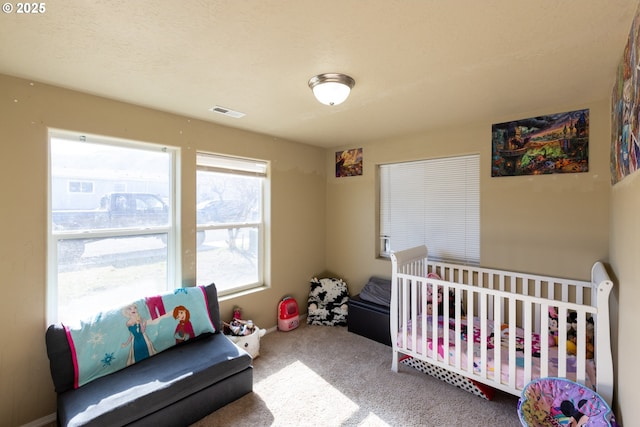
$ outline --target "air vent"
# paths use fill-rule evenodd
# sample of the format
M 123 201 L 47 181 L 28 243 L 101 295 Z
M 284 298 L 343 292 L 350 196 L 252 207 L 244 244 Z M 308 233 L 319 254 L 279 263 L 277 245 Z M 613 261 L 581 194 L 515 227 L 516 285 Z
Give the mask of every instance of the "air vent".
M 210 111 L 221 114 L 231 117 L 236 118 L 240 118 L 246 115 L 243 113 L 219 106 L 216 105 L 216 106 L 209 108 L 209 112 Z

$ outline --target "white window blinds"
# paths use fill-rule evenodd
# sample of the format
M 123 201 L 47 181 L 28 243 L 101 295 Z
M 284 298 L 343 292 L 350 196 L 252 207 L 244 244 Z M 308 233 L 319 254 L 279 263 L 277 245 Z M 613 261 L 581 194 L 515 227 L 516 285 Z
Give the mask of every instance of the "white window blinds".
M 480 260 L 479 238 L 480 234 L 480 214 L 479 155 L 462 156 L 383 165 L 379 165 L 380 189 L 380 229 L 381 241 L 380 254 L 387 257 L 391 251 L 397 251 L 423 244 L 427 246 L 430 258 L 469 264 L 479 264 Z

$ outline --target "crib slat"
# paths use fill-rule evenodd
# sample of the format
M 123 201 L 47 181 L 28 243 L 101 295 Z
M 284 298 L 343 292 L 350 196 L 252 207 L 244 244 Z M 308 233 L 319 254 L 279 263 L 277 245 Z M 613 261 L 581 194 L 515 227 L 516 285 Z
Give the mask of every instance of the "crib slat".
M 422 332 L 421 337 L 421 342 L 422 354 L 426 356 L 428 353 L 428 343 L 427 345 L 428 337 L 428 333 L 427 316 L 425 312 L 420 313 L 415 313 L 412 315 L 412 319 L 419 319 L 421 314 L 421 325 L 420 325 Z M 421 291 L 422 301 L 426 303 L 427 297 L 427 288 L 425 284 L 422 284 Z M 423 310 L 423 306 L 421 304 L 419 310 Z M 416 329 L 418 326 L 416 324 Z M 414 350 L 417 352 L 417 349 Z
M 509 337 L 509 386 L 515 389 L 516 387 L 516 332 L 515 334 L 516 322 L 515 299 L 510 298 L 508 302 L 509 314 L 509 319 L 508 326 L 510 330 Z
M 410 282 L 407 278 L 403 283 L 402 304 L 402 312 L 403 338 L 403 348 L 409 348 L 408 336 L 408 327 L 410 318 L 409 307 L 409 302 Z
M 416 292 L 417 284 L 417 280 L 413 279 L 415 280 L 411 280 L 410 290 L 409 309 L 410 317 L 408 318 L 413 320 L 411 331 L 411 349 L 416 353 L 418 353 L 417 341 L 418 335 L 417 336 L 418 329 L 418 325 L 416 324 L 417 316 L 415 315 L 417 312 L 417 290 Z
M 463 298 L 468 299 L 467 293 L 462 291 L 461 289 L 457 288 L 456 291 L 456 312 L 457 314 L 455 318 L 455 333 L 454 337 L 455 345 L 455 366 L 457 369 L 461 369 L 461 352 L 462 342 L 461 338 L 462 334 L 462 328 L 461 321 L 462 317 L 461 312 Z
M 467 345 L 467 349 L 473 349 L 473 320 L 475 316 L 474 313 L 474 307 L 473 303 L 475 292 L 468 292 L 467 295 L 467 332 L 466 337 Z M 468 351 L 467 352 L 467 363 L 466 370 L 471 373 L 473 372 L 473 353 Z
M 552 300 L 556 300 L 555 295 L 555 289 L 554 285 L 552 281 L 547 281 L 547 298 Z
M 577 376 L 576 381 L 581 384 L 585 384 L 586 356 L 586 347 L 587 343 L 586 336 L 586 322 L 585 313 L 581 311 L 582 312 L 578 312 L 577 337 L 577 370 L 576 368 Z
M 432 301 L 431 305 L 432 309 L 431 324 L 431 334 L 432 356 L 433 360 L 438 360 L 439 351 L 438 340 L 438 316 L 437 291 L 438 293 L 437 285 L 431 282 L 427 286 L 431 286 L 431 295 Z M 427 302 L 425 302 L 425 310 L 427 305 Z
M 532 376 L 532 345 L 533 341 L 532 336 L 532 323 L 531 325 L 532 312 L 531 303 L 525 303 L 523 308 L 524 314 L 524 384 L 530 383 Z
M 534 321 L 534 329 L 536 333 L 541 334 L 541 331 L 548 331 L 548 329 L 545 329 L 540 326 L 541 324 L 542 316 L 548 315 L 544 312 L 539 304 L 535 304 L 534 307 L 535 316 Z M 534 279 L 534 296 L 537 298 L 541 296 L 541 284 L 539 279 Z
M 483 378 L 487 378 L 488 370 L 487 345 L 485 344 L 488 342 L 487 335 L 487 295 L 484 293 L 479 294 L 480 300 L 480 311 L 479 315 L 480 321 L 480 343 L 478 344 L 480 348 L 480 374 Z M 470 321 L 473 323 L 473 320 Z
M 566 343 L 566 333 L 559 333 L 558 334 L 558 377 L 566 377 L 567 346 Z M 560 306 L 558 310 L 558 331 L 562 331 L 567 331 L 567 310 L 564 306 Z
M 540 377 L 548 377 L 549 375 L 548 369 L 549 357 L 549 337 L 548 333 L 541 336 L 541 343 L 540 366 Z M 541 306 L 541 311 L 543 314 L 541 318 L 541 331 L 549 331 L 549 310 L 550 308 L 548 304 L 542 303 Z
M 504 302 L 502 296 L 493 296 L 496 301 L 494 308 L 494 325 L 493 329 L 494 333 L 494 340 L 493 338 L 494 346 L 493 350 L 494 358 L 494 381 L 500 384 L 502 381 L 502 358 L 500 329 L 501 325 L 501 320 L 503 317 L 502 311 L 504 306 Z
M 444 303 L 443 306 L 443 338 L 444 358 L 443 362 L 446 364 L 450 364 L 449 360 L 450 330 L 449 332 L 450 326 L 449 322 L 450 316 L 454 316 L 454 313 L 449 313 L 450 309 L 449 304 Z M 444 281 L 443 290 L 443 301 L 448 301 L 449 291 L 450 293 L 450 287 Z

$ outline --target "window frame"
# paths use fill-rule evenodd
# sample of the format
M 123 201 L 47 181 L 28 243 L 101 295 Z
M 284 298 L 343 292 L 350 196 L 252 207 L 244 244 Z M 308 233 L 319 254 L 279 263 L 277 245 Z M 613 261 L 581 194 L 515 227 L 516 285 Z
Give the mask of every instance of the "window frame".
M 270 182 L 270 162 L 266 160 L 202 151 L 197 151 L 196 156 L 196 173 L 201 171 L 206 172 L 226 173 L 230 175 L 255 177 L 261 178 L 260 189 L 260 207 L 258 220 L 238 223 L 200 224 L 196 221 L 196 232 L 200 233 L 209 230 L 227 230 L 231 228 L 257 228 L 257 281 L 255 282 L 238 285 L 228 289 L 218 288 L 218 296 L 227 297 L 267 287 L 267 252 L 269 235 L 267 226 L 268 222 L 267 216 L 269 203 L 268 198 Z M 199 279 L 196 267 L 196 283 L 203 284 L 209 280 Z M 196 265 L 199 250 L 196 249 Z M 208 159 L 213 164 L 204 164 Z M 196 196 L 196 206 L 200 203 Z M 196 188 L 198 183 L 196 177 Z
M 48 128 L 47 158 L 47 274 L 47 291 L 46 316 L 48 324 L 59 322 L 58 297 L 58 275 L 59 271 L 58 254 L 58 241 L 75 238 L 96 238 L 101 239 L 113 237 L 141 237 L 158 234 L 166 234 L 166 279 L 165 290 L 171 290 L 182 286 L 180 255 L 181 251 L 180 226 L 178 219 L 180 215 L 178 166 L 181 159 L 180 148 L 161 144 L 95 135 L 65 130 Z M 169 220 L 167 225 L 149 225 L 142 227 L 133 227 L 109 229 L 82 230 L 53 230 L 53 176 L 52 153 L 52 139 L 65 139 L 104 145 L 111 147 L 131 148 L 153 152 L 162 151 L 170 154 L 169 175 L 169 194 L 173 195 L 167 204 Z

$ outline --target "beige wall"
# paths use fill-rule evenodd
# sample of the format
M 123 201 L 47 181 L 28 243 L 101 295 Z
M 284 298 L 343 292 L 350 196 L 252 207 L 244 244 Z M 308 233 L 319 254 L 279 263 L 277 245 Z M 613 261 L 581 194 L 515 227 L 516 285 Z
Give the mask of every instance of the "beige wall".
M 0 347 L 0 425 L 16 426 L 47 416 L 55 411 L 55 400 L 44 344 L 46 275 L 47 127 L 158 143 L 180 147 L 182 152 L 181 176 L 183 244 L 183 284 L 193 284 L 195 276 L 195 151 L 200 150 L 264 159 L 271 162 L 271 251 L 270 289 L 222 303 L 223 317 L 230 318 L 232 306 L 237 304 L 262 327 L 275 327 L 277 302 L 285 295 L 294 295 L 299 302 L 306 301 L 308 279 L 325 268 L 325 214 L 323 201 L 326 187 L 323 149 L 233 129 L 45 85 L 0 75 L 0 138 L 1 144 L 0 169 L 2 201 L 0 205 L 0 270 L 3 280 L 0 311 L 3 315 L 3 343 Z
M 364 172 L 360 177 L 335 178 L 332 173 L 336 149 L 327 153 L 327 269 L 347 279 L 352 293 L 357 293 L 366 282 L 368 277 L 374 274 L 391 277 L 390 261 L 376 259 L 376 165 L 391 162 L 442 157 L 479 152 L 481 161 L 481 264 L 488 267 L 588 279 L 593 261 L 608 259 L 609 242 L 608 237 L 610 186 L 609 181 L 609 105 L 607 100 L 581 106 L 551 106 L 542 111 L 519 113 L 511 117 L 495 117 L 495 123 L 539 115 L 583 108 L 590 108 L 590 169 L 587 173 L 491 178 L 491 122 L 459 126 L 407 137 L 374 142 L 363 146 Z
M 640 299 L 640 172 L 636 172 L 614 186 L 612 191 L 611 210 L 611 267 L 615 276 L 614 305 L 617 309 L 612 309 L 612 321 L 616 323 L 618 333 L 613 335 L 617 343 L 617 354 L 614 354 L 614 365 L 617 382 L 614 398 L 616 402 L 615 412 L 622 425 L 633 425 L 638 422 L 635 410 L 640 394 L 637 387 L 640 382 L 640 371 L 637 366 L 638 354 L 640 354 L 640 342 L 638 338 L 638 318 L 636 313 Z

